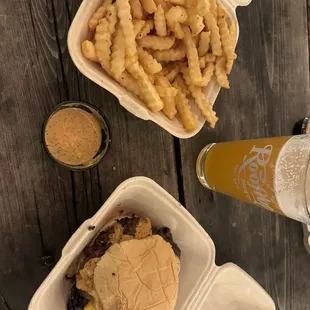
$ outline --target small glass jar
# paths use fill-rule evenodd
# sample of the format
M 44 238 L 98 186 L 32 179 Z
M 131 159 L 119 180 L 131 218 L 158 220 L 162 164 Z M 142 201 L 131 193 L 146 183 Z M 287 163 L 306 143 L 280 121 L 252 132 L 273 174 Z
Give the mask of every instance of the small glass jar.
M 42 129 L 42 138 L 44 147 L 47 153 L 52 160 L 65 167 L 71 170 L 76 171 L 86 170 L 91 168 L 99 164 L 103 158 L 106 153 L 111 142 L 111 136 L 108 123 L 106 117 L 102 114 L 100 110 L 91 104 L 85 102 L 79 101 L 65 101 L 67 102 L 60 103 L 52 112 L 48 117 L 44 123 Z M 82 113 L 89 116 L 91 119 L 96 121 L 96 125 L 101 132 L 101 142 L 99 146 L 97 151 L 93 157 L 84 162 L 80 164 L 72 164 L 62 161 L 54 155 L 52 153 L 47 142 L 47 125 L 52 118 L 58 112 L 64 109 L 72 109 L 76 110 L 80 109 Z M 84 113 L 86 112 L 90 114 L 90 115 Z

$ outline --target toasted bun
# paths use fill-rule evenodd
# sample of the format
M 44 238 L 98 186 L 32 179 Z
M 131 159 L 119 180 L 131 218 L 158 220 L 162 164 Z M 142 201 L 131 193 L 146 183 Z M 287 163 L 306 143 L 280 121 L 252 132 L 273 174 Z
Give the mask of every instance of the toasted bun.
M 154 235 L 141 240 L 132 239 L 121 243 L 112 245 L 103 256 L 97 264 L 94 275 L 94 286 L 104 310 L 121 309 L 119 310 L 136 309 L 170 310 L 175 308 L 178 291 L 178 272 L 177 261 L 170 244 L 165 241 L 158 235 Z

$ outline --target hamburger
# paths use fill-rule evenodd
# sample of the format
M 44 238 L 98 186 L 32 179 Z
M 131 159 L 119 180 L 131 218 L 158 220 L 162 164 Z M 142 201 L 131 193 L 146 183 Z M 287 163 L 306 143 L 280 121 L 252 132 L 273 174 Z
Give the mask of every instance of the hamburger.
M 106 224 L 90 244 L 85 247 L 82 254 L 79 258 L 74 271 L 68 274 L 74 282 L 67 304 L 67 310 L 138 310 L 142 309 L 171 310 L 175 308 L 178 292 L 178 277 L 180 269 L 180 259 L 181 252 L 173 238 L 168 227 L 154 228 L 149 218 L 130 214 L 115 219 Z

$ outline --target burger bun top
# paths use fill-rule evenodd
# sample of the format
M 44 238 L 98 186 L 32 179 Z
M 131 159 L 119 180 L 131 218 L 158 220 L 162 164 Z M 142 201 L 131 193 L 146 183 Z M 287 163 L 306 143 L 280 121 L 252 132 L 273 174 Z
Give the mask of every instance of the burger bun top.
M 112 245 L 101 258 L 96 267 L 94 274 L 94 287 L 100 300 L 103 309 L 108 310 L 138 310 L 142 309 L 163 310 L 170 310 L 174 309 L 176 303 L 178 292 L 178 282 L 179 264 L 170 244 L 158 235 L 154 235 L 139 240 L 133 239 Z

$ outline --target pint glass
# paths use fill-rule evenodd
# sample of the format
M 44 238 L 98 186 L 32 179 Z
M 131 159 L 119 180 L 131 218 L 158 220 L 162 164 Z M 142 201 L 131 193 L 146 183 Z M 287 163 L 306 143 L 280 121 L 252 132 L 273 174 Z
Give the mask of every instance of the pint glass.
M 298 136 L 261 139 L 209 144 L 199 154 L 196 165 L 196 169 L 197 175 L 202 185 L 214 191 L 222 193 L 267 209 L 305 223 L 310 223 L 309 211 L 310 197 L 310 171 L 309 167 L 310 155 L 310 135 L 302 135 Z

